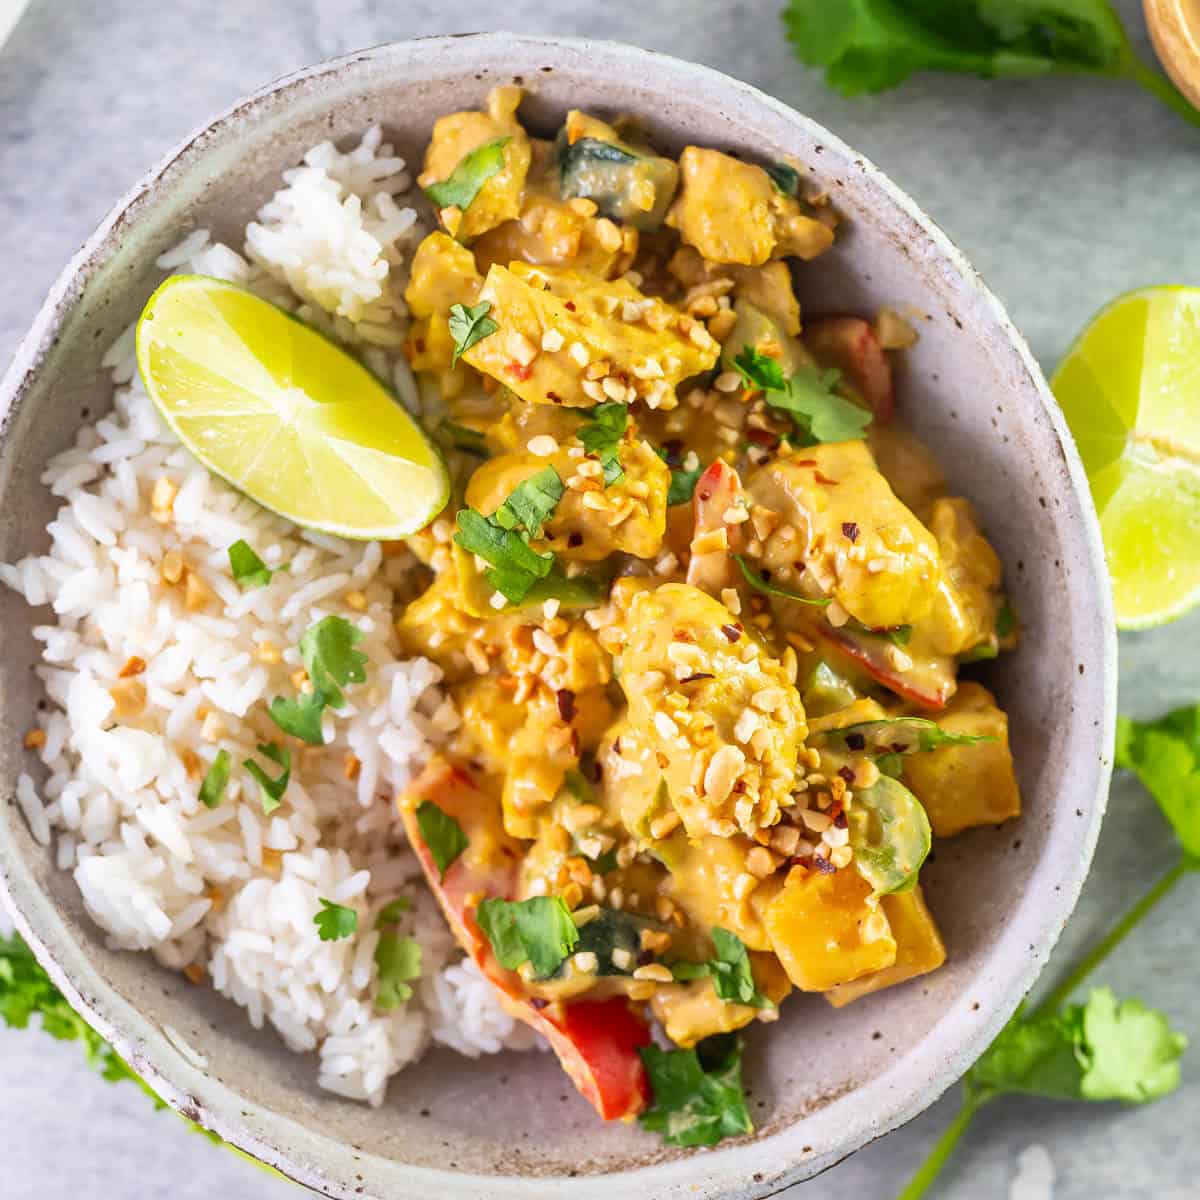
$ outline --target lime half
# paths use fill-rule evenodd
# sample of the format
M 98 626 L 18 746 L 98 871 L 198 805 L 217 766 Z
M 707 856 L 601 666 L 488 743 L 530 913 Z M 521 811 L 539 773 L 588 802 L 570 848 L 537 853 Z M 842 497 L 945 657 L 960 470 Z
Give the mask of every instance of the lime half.
M 262 505 L 303 526 L 355 539 L 396 539 L 427 525 L 446 503 L 450 484 L 443 460 L 406 411 L 370 371 L 324 336 L 270 303 L 235 285 L 205 276 L 174 276 L 162 284 L 149 300 L 137 325 L 137 360 L 146 388 L 167 423 L 199 461 Z
M 1101 311 L 1084 330 L 1055 373 L 1052 384 L 1078 446 L 1097 507 L 1112 583 L 1117 623 L 1122 630 L 1148 628 L 1176 618 L 1200 602 L 1200 288 L 1158 287 L 1125 294 Z

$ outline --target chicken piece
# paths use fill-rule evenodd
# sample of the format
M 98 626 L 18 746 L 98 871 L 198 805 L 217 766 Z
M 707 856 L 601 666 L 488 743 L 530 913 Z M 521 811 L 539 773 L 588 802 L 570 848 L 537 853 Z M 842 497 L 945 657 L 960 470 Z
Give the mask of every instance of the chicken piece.
M 878 901 L 872 899 L 872 889 L 852 865 L 828 874 L 795 867 L 765 912 L 764 920 L 773 950 L 795 986 L 802 991 L 828 992 L 837 986 L 887 968 L 897 960 L 897 943 L 891 932 L 888 919 Z
M 937 540 L 897 498 L 878 470 L 863 440 L 811 446 L 774 460 L 748 477 L 747 489 L 753 501 L 779 514 L 784 519 L 765 541 L 761 564 L 786 581 L 799 566 L 854 619 L 874 630 L 915 623 L 932 610 L 941 574 Z
M 682 238 L 710 262 L 756 266 L 773 257 L 794 256 L 811 260 L 832 246 L 834 232 L 826 225 L 803 214 L 798 200 L 779 192 L 764 169 L 710 149 L 687 146 L 680 158 L 682 191 L 667 217 L 667 224 L 679 230 Z
M 732 283 L 731 293 L 739 300 L 743 300 L 778 323 L 787 335 L 794 336 L 800 333 L 800 307 L 795 295 L 791 273 L 787 263 L 777 259 L 754 267 L 708 262 L 693 246 L 681 245 L 667 264 L 668 271 L 688 290 Z
M 455 346 L 448 324 L 449 311 L 454 304 L 474 305 L 483 281 L 470 251 L 443 232 L 434 232 L 422 241 L 413 257 L 411 273 L 405 296 L 414 320 L 406 345 L 406 354 L 412 369 L 442 373 L 451 372 Z M 449 389 L 456 395 L 462 387 Z
M 903 778 L 925 808 L 936 837 L 949 837 L 975 826 L 1000 824 L 1020 814 L 1021 802 L 1009 745 L 1007 715 L 997 707 L 993 696 L 979 683 L 965 680 L 937 722 L 947 732 L 990 736 L 994 740 L 965 745 L 953 745 L 905 757 Z
M 514 264 L 511 269 L 491 267 L 479 297 L 492 305 L 490 315 L 500 329 L 476 343 L 463 357 L 470 365 L 500 381 L 528 402 L 588 408 L 606 400 L 644 400 L 650 408 L 673 407 L 677 383 L 714 366 L 721 348 L 704 327 L 657 298 L 646 297 L 625 280 L 607 281 L 590 273 Z
M 680 983 L 659 987 L 651 1000 L 652 1011 L 665 1030 L 669 1039 L 677 1046 L 688 1048 L 707 1037 L 743 1028 L 760 1015 L 761 1009 L 722 1000 L 717 996 L 711 979 L 701 979 L 686 983 Z M 790 981 L 773 955 L 750 953 L 752 971 L 757 989 L 778 1005 L 791 991 Z
M 923 521 L 927 521 L 930 508 L 934 501 L 945 494 L 946 488 L 944 476 L 935 458 L 917 437 L 900 424 L 873 422 L 867 432 L 866 439 L 877 466 L 900 501 Z
M 807 733 L 800 697 L 786 669 L 725 605 L 687 584 L 668 584 L 635 596 L 623 623 L 627 638 L 621 657 L 620 682 L 628 701 L 628 723 L 653 751 L 661 772 L 665 806 L 675 809 L 690 837 L 730 836 L 738 830 L 749 836 L 776 823 L 793 786 L 798 750 Z
M 652 559 L 661 549 L 666 520 L 666 498 L 670 485 L 670 471 L 647 442 L 635 438 L 623 442 L 619 453 L 624 475 L 611 485 L 584 492 L 568 486 L 544 529 L 544 535 L 531 543 L 540 554 L 550 550 L 569 561 L 598 562 L 617 551 Z M 524 480 L 551 465 L 565 483 L 575 477 L 581 460 L 570 458 L 567 445 L 563 445 L 547 458 L 524 450 L 498 456 L 481 465 L 468 484 L 466 498 L 468 505 L 484 515 L 492 515 Z M 603 482 L 590 477 L 589 482 Z
M 946 959 L 946 950 L 933 917 L 925 901 L 921 888 L 918 884 L 913 890 L 882 896 L 881 904 L 897 946 L 895 963 L 879 971 L 839 985 L 824 995 L 831 1005 L 839 1008 L 872 993 L 929 973 L 943 965 Z
M 449 683 L 474 675 L 474 669 L 465 654 L 467 644 L 478 637 L 485 623 L 464 606 L 457 568 L 449 564 L 422 594 L 406 606 L 396 625 L 401 647 L 407 655 L 426 657 L 440 665 Z
M 439 118 L 435 123 L 418 183 L 423 188 L 447 180 L 471 151 L 500 138 L 508 139 L 503 147 L 503 164 L 498 171 L 485 180 L 466 210 L 450 207 L 439 210 L 439 222 L 458 240 L 467 243 L 479 235 L 519 215 L 522 193 L 531 161 L 530 140 L 515 116 L 523 95 L 519 87 L 496 87 L 489 93 L 486 112 L 460 111 Z

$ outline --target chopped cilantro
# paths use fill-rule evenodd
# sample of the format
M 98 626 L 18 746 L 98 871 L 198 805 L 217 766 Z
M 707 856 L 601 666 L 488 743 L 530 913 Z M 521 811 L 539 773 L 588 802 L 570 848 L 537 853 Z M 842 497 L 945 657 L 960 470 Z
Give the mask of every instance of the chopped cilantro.
M 296 699 L 277 697 L 272 700 L 269 707 L 269 714 L 276 725 L 284 732 L 312 745 L 322 745 L 324 741 L 321 720 L 326 704 L 324 695 L 318 690 L 308 694 L 303 693 Z
M 753 589 L 762 593 L 805 604 L 824 607 L 830 603 L 829 598 L 812 598 L 779 587 L 764 580 L 761 575 L 750 567 L 744 556 L 735 554 L 731 556 L 738 565 L 745 580 Z
M 748 1134 L 754 1129 L 746 1107 L 741 1081 L 741 1041 L 735 1034 L 726 1034 L 704 1039 L 694 1049 L 665 1051 L 653 1044 L 638 1050 L 648 1073 L 653 1099 L 651 1106 L 639 1116 L 639 1123 L 649 1131 L 659 1133 L 668 1144 L 685 1147 L 715 1144 L 724 1138 Z
M 234 580 L 243 588 L 264 586 L 269 583 L 275 571 L 269 568 L 245 540 L 239 539 L 229 546 L 227 551 Z M 286 569 L 281 567 L 275 570 Z
M 499 327 L 498 323 L 488 315 L 491 309 L 491 303 L 485 300 L 472 307 L 459 303 L 452 305 L 449 311 L 448 327 L 455 346 L 452 357 L 452 366 L 456 364 L 461 356 L 479 342 L 494 333 Z
M 781 363 L 746 344 L 734 360 L 734 365 L 751 387 L 761 389 L 768 405 L 788 414 L 799 435 L 808 444 L 860 439 L 873 418 L 870 412 L 837 394 L 833 389 L 842 376 L 836 369 L 823 369 L 809 364 L 802 365 L 789 377 L 785 376 Z
M 403 915 L 411 910 L 411 901 L 406 897 L 401 896 L 391 901 L 382 908 L 376 917 L 375 928 L 379 929 L 398 922 Z
M 526 962 L 530 963 L 537 978 L 545 979 L 554 974 L 579 941 L 579 932 L 565 903 L 560 897 L 541 896 L 519 901 L 510 901 L 491 898 L 483 900 L 478 906 L 476 918 L 480 927 L 488 938 L 498 961 L 507 969 L 516 970 Z
M 712 977 L 714 992 L 722 1001 L 760 1008 L 775 1008 L 775 1003 L 757 989 L 753 976 L 748 951 L 744 943 L 734 934 L 720 927 L 714 927 L 711 932 L 717 958 L 700 963 L 682 962 L 671 964 L 673 974 L 677 980 L 688 980 L 706 977 Z
M 283 768 L 276 779 L 271 779 L 261 765 L 251 759 L 244 760 L 243 765 L 259 784 L 262 796 L 262 807 L 265 815 L 269 815 L 278 808 L 290 780 L 291 755 L 289 750 L 280 747 L 273 743 L 258 744 L 257 751 Z
M 899 716 L 884 719 L 860 722 L 834 729 L 826 730 L 815 736 L 818 740 L 837 743 L 850 749 L 870 754 L 901 755 L 931 751 L 947 745 L 969 745 L 997 740 L 992 735 L 959 733 L 945 730 L 929 719 L 909 716 Z
M 367 656 L 353 647 L 364 638 L 362 632 L 348 620 L 342 617 L 331 615 L 310 626 L 300 640 L 300 650 L 306 669 L 315 689 L 322 694 L 327 704 L 335 708 L 341 708 L 346 701 L 339 685 L 364 682 Z
M 401 1007 L 414 993 L 409 981 L 420 977 L 422 965 L 422 948 L 413 938 L 384 933 L 380 938 L 373 958 L 378 969 L 378 984 L 374 1009 L 379 1012 L 391 1012 Z
M 432 204 L 439 209 L 456 207 L 465 212 L 470 206 L 486 182 L 504 167 L 504 148 L 511 139 L 505 136 L 491 140 L 476 147 L 461 158 L 448 178 L 425 187 L 424 191 Z
M 548 466 L 529 476 L 517 486 L 493 515 L 492 520 L 502 528 L 508 530 L 523 530 L 530 539 L 541 537 L 545 523 L 555 510 L 564 493 L 564 486 L 556 470 Z
M 220 805 L 229 779 L 231 762 L 229 752 L 221 748 L 217 753 L 202 782 L 199 791 L 199 799 L 208 809 L 215 809 Z
M 469 841 L 458 822 L 431 801 L 425 800 L 416 809 L 417 824 L 422 838 L 439 870 L 439 878 L 444 878 L 446 872 L 469 845 Z
M 659 447 L 655 451 L 670 469 L 670 482 L 667 498 L 667 505 L 672 506 L 691 502 L 696 485 L 705 468 L 698 464 L 695 469 L 687 469 L 683 464 L 683 456 L 677 450 L 673 452 L 664 447 Z
M 339 940 L 352 936 L 358 929 L 358 915 L 357 911 L 324 898 L 319 898 L 321 908 L 312 920 L 317 929 L 320 940 L 328 942 Z
M 628 406 L 615 401 L 600 404 L 586 411 L 588 419 L 578 430 L 578 437 L 588 454 L 595 455 L 603 465 L 605 487 L 620 481 L 624 474 L 619 455 L 621 441 L 628 425 Z

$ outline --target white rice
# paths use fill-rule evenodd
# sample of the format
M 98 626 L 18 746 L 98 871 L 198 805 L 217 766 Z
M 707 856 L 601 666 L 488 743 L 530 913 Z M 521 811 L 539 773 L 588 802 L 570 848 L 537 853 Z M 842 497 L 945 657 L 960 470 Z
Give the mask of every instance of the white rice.
M 136 375 L 131 328 L 104 357 L 115 386 L 113 413 L 81 430 L 74 445 L 49 463 L 42 482 L 64 502 L 49 527 L 50 553 L 0 567 L 0 581 L 51 612 L 33 632 L 43 646 L 40 673 L 49 703 L 39 717 L 44 783 L 22 773 L 15 798 L 36 840 L 52 847 L 60 869 L 72 870 L 88 911 L 117 950 L 148 951 L 170 968 L 202 967 L 213 986 L 243 1007 L 255 1028 L 268 1022 L 292 1050 L 319 1054 L 319 1085 L 349 1098 L 382 1103 L 389 1077 L 417 1058 L 431 1040 L 472 1056 L 531 1045 L 532 1036 L 507 1015 L 474 965 L 461 961 L 395 817 L 394 798 L 459 720 L 433 662 L 400 659 L 392 613 L 411 558 L 297 528 L 236 493 L 198 464 L 163 425 Z M 326 143 L 313 148 L 247 230 L 244 254 L 197 230 L 157 260 L 162 269 L 218 276 L 248 286 L 355 348 L 413 406 L 417 392 L 403 355 L 405 259 L 419 233 L 415 211 L 399 204 L 410 180 L 376 126 L 347 154 Z M 298 751 L 282 807 L 264 817 L 258 785 L 240 764 L 258 755 L 256 745 L 281 738 L 266 710 L 272 696 L 293 694 L 300 637 L 328 614 L 343 617 L 361 630 L 368 682 L 346 689 L 347 706 L 324 716 L 325 746 Z M 391 1014 L 376 1013 L 375 916 L 398 894 L 413 901 L 397 930 L 422 946 L 422 977 L 412 1000 Z M 242 590 L 231 576 L 227 547 L 243 538 L 271 568 L 287 564 L 265 587 Z M 131 657 L 145 660 L 146 707 L 134 717 L 118 720 L 111 690 Z M 211 591 L 210 602 L 192 612 L 159 572 L 164 557 L 173 550 Z M 340 941 L 320 942 L 313 919 L 324 897 L 359 913 L 358 933 Z M 234 764 L 222 805 L 210 811 L 198 799 L 199 780 L 222 748 Z M 163 477 L 178 488 L 169 522 L 151 514 L 151 492 Z M 347 592 L 365 595 L 365 610 L 346 603 Z M 359 762 L 354 784 L 345 777 L 350 754 Z

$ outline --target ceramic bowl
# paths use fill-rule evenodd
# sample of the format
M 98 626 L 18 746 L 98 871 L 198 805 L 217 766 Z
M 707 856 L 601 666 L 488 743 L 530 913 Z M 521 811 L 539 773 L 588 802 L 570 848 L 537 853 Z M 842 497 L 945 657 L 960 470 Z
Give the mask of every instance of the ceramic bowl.
M 1109 775 L 1108 748 L 1114 717 L 1115 645 L 1098 530 L 1078 458 L 1037 366 L 999 303 L 953 245 L 903 192 L 835 136 L 766 95 L 711 70 L 614 43 L 479 34 L 383 46 L 304 70 L 240 102 L 176 149 L 119 203 L 56 283 L 0 389 L 0 562 L 43 550 L 55 502 L 38 481 L 43 464 L 110 403 L 102 351 L 135 316 L 160 277 L 154 258 L 198 225 L 231 242 L 307 146 L 326 137 L 345 138 L 378 120 L 409 161 L 418 163 L 434 118 L 449 110 L 478 106 L 492 85 L 517 82 L 531 92 L 524 113 L 537 130 L 552 132 L 568 107 L 642 114 L 657 144 L 674 152 L 690 141 L 769 160 L 792 154 L 807 162 L 847 219 L 836 250 L 800 271 L 804 311 L 873 311 L 884 302 L 921 312 L 920 341 L 900 366 L 899 391 L 906 415 L 973 502 L 1002 557 L 1025 636 L 986 676 L 1007 710 L 1026 811 L 1020 821 L 939 844 L 926 889 L 950 949 L 950 963 L 935 975 L 835 1012 L 818 995 L 792 999 L 780 1023 L 749 1032 L 747 1071 L 757 1135 L 701 1154 L 671 1150 L 633 1126 L 600 1124 L 546 1054 L 466 1060 L 439 1049 L 393 1082 L 386 1106 L 374 1111 L 317 1091 L 313 1061 L 288 1053 L 271 1033 L 255 1034 L 237 1008 L 137 955 L 110 953 L 83 912 L 74 882 L 32 841 L 13 804 L 16 775 L 28 765 L 19 745 L 39 699 L 31 626 L 41 619 L 5 590 L 0 597 L 0 874 L 20 927 L 69 998 L 174 1107 L 288 1175 L 332 1197 L 419 1198 L 756 1198 L 814 1174 L 920 1112 L 963 1072 L 993 1038 L 1033 982 L 1074 905 L 1097 838 Z

